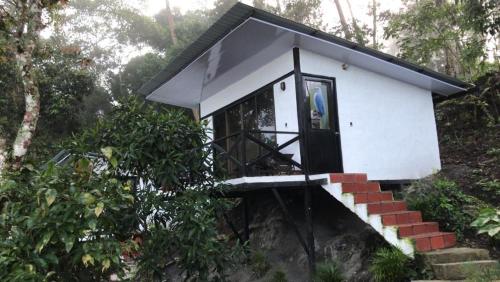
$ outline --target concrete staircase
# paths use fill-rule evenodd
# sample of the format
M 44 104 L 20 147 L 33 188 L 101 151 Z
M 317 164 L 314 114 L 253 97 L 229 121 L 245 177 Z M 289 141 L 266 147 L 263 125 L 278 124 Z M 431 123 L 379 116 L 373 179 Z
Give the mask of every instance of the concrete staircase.
M 475 272 L 480 272 L 489 271 L 498 275 L 500 270 L 500 265 L 497 261 L 490 258 L 488 251 L 484 249 L 462 248 L 449 248 L 451 249 L 446 249 L 429 252 L 423 254 L 425 262 L 433 269 L 436 279 L 441 279 L 439 281 L 458 281 L 469 278 Z M 491 279 L 500 279 L 500 276 L 496 277 Z
M 331 195 L 354 213 L 362 220 L 369 224 L 391 244 L 399 248 L 408 256 L 413 257 L 415 252 L 426 252 L 453 247 L 456 243 L 456 238 L 454 233 L 446 232 L 440 232 L 439 227 L 437 222 L 422 222 L 421 211 L 409 211 L 405 202 L 394 200 L 392 192 L 382 192 L 378 182 L 367 182 L 367 174 L 355 173 L 332 173 L 328 182 L 321 186 Z

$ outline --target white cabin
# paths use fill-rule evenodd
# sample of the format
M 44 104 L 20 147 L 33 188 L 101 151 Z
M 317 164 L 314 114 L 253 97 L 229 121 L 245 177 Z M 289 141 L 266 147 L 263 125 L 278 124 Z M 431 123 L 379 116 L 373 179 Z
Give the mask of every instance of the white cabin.
M 139 90 L 150 100 L 192 109 L 201 120 L 206 120 L 213 131 L 214 151 L 222 160 L 217 166 L 231 178 L 246 176 L 280 175 L 313 174 L 340 172 L 347 173 L 366 173 L 370 180 L 398 182 L 419 179 L 440 170 L 441 166 L 433 102 L 434 98 L 445 98 L 464 91 L 469 85 L 453 78 L 291 21 L 243 4 L 239 3 L 232 8 L 160 73 Z

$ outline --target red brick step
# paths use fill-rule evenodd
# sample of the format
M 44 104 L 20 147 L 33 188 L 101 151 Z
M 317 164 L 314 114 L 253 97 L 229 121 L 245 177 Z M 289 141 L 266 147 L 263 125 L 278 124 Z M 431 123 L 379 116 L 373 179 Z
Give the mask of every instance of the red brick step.
M 359 173 L 331 173 L 330 176 L 330 181 L 333 183 L 363 183 L 367 182 L 367 174 Z
M 419 222 L 421 223 L 417 223 L 398 225 L 398 233 L 399 237 L 405 237 L 427 233 L 432 233 L 439 232 L 439 226 L 437 222 Z
M 379 183 L 375 182 L 368 182 L 366 183 L 343 183 L 342 186 L 342 192 L 345 193 L 349 193 L 368 192 L 381 192 Z
M 417 235 L 409 236 L 407 237 L 415 241 L 415 247 L 417 251 L 422 252 L 430 251 L 440 249 L 452 247 L 456 244 L 456 238 L 454 233 L 446 232 L 436 232 L 432 233 L 426 233 Z
M 381 191 L 380 183 L 372 181 L 368 182 L 367 175 L 362 173 L 331 173 L 330 177 L 331 183 L 341 183 L 342 193 L 351 193 L 354 197 L 354 205 L 366 204 L 368 215 L 380 215 L 383 226 L 392 226 L 397 228 L 397 234 L 399 238 L 408 238 L 412 240 L 415 246 L 414 250 L 418 252 L 425 252 L 452 247 L 456 245 L 456 237 L 454 233 L 448 232 L 440 232 L 438 222 L 422 222 L 422 216 L 420 211 L 408 211 L 406 201 L 395 201 L 392 192 L 386 191 Z
M 355 193 L 354 196 L 354 200 L 355 204 L 364 203 L 370 203 L 386 201 L 392 201 L 393 197 L 392 192 L 368 192 L 366 193 Z
M 380 214 L 382 218 L 382 224 L 387 226 L 390 225 L 395 225 L 410 224 L 415 223 L 422 222 L 422 218 L 421 213 L 420 211 L 400 211 L 396 212 L 392 212 Z
M 378 214 L 390 212 L 401 211 L 406 211 L 407 207 L 406 202 L 402 201 L 385 201 L 381 202 L 369 203 L 367 205 L 367 209 L 369 214 Z

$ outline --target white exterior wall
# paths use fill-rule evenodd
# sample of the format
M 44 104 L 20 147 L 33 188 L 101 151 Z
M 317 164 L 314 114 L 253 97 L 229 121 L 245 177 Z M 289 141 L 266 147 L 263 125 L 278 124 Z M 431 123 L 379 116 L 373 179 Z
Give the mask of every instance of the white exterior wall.
M 368 174 L 369 179 L 380 180 L 415 179 L 427 176 L 441 168 L 436 126 L 431 92 L 397 80 L 349 65 L 347 70 L 342 70 L 342 63 L 304 50 L 300 50 L 301 71 L 304 73 L 320 75 L 336 78 L 336 83 L 341 141 L 344 172 L 360 172 Z
M 280 131 L 299 132 L 297 116 L 297 105 L 295 79 L 293 74 L 288 77 L 280 81 L 273 85 L 275 109 L 276 131 Z M 292 159 L 301 164 L 300 153 L 300 146 L 298 141 L 279 151 L 285 154 L 293 154 Z M 277 134 L 277 142 L 279 146 L 298 135 L 281 134 Z M 280 87 L 280 83 L 285 81 L 286 88 L 283 92 Z

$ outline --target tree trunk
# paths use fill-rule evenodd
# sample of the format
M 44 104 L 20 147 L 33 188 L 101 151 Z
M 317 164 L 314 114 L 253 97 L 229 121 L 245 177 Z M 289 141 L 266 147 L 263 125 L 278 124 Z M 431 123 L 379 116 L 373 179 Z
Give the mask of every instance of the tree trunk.
M 0 180 L 2 179 L 2 175 L 5 170 L 7 166 L 7 155 L 8 157 L 7 150 L 7 144 L 6 139 L 0 136 Z
M 20 15 L 17 28 L 15 35 L 16 47 L 16 60 L 20 73 L 25 100 L 25 113 L 21 124 L 12 147 L 12 157 L 13 161 L 12 168 L 19 169 L 31 143 L 36 128 L 40 113 L 40 97 L 34 74 L 32 55 L 39 37 L 39 33 L 43 26 L 42 21 L 42 16 L 43 4 L 41 0 L 34 0 L 27 4 L 20 4 L 21 7 L 25 9 Z
M 354 28 L 355 34 L 354 36 L 357 43 L 364 45 L 364 40 L 362 32 L 360 28 L 357 23 L 356 19 L 353 13 L 351 5 L 349 0 L 345 0 L 348 6 L 349 11 L 351 16 L 353 28 Z
M 341 24 L 345 37 L 345 39 L 350 40 L 352 39 L 352 35 L 350 31 L 341 6 L 339 0 L 334 0 L 334 2 L 338 12 Z
M 376 0 L 372 0 L 372 13 L 373 23 L 372 40 L 373 48 L 377 49 L 377 41 L 376 37 L 377 33 L 377 2 Z
M 169 30 L 173 45 L 177 45 L 178 43 L 177 34 L 176 36 L 175 28 L 175 24 L 174 20 L 173 15 L 170 8 L 169 0 L 166 0 L 166 10 L 168 25 Z

